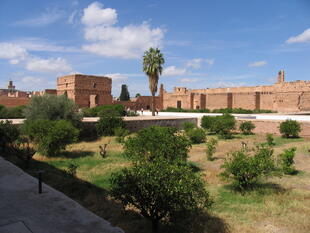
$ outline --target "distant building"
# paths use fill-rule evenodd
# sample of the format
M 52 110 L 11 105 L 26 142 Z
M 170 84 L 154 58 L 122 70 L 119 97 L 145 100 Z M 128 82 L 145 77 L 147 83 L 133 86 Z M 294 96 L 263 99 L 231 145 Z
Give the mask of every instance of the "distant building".
M 285 77 L 284 70 L 281 70 L 278 74 L 277 82 L 273 85 L 265 86 L 241 87 L 236 87 L 205 89 L 193 89 L 191 90 L 184 87 L 175 87 L 173 92 L 169 93 L 163 90 L 163 108 L 171 107 L 189 109 L 204 109 L 235 108 L 241 108 L 253 110 L 257 110 L 261 109 L 270 110 L 281 112 L 291 112 L 310 111 L 310 81 L 303 81 L 285 82 Z
M 111 94 L 112 82 L 111 78 L 106 77 L 102 76 L 84 75 L 80 74 L 73 74 L 75 75 L 70 75 L 59 77 L 57 80 L 57 95 L 65 95 L 69 98 L 73 100 L 80 107 L 94 107 L 99 105 L 112 104 L 112 96 Z

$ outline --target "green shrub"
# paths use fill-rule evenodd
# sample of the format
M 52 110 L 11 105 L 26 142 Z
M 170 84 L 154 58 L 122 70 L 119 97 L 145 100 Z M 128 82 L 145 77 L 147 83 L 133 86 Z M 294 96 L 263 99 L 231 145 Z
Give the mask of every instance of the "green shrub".
M 75 125 L 77 125 L 81 119 L 82 116 L 78 113 L 78 106 L 70 99 L 63 95 L 62 96 L 50 95 L 45 95 L 43 96 L 36 96 L 32 97 L 30 102 L 25 109 L 24 112 L 26 119 L 30 121 L 43 120 L 66 120 L 71 122 Z
M 27 107 L 25 106 L 10 107 L 8 108 L 2 105 L 0 105 L 0 119 L 13 119 L 24 118 L 24 109 Z
M 206 148 L 207 146 L 206 151 L 207 158 L 210 162 L 211 161 L 213 160 L 213 156 L 216 150 L 216 146 L 218 142 L 215 138 L 212 138 L 208 140 L 206 144 Z
M 117 116 L 119 117 L 127 115 L 125 109 L 123 105 L 100 105 L 102 106 L 98 106 L 91 108 L 85 108 L 82 110 L 84 118 L 85 117 L 93 117 L 110 116 Z
M 209 194 L 205 189 L 205 185 L 201 177 L 194 173 L 187 164 L 174 163 L 165 159 L 157 159 L 150 163 L 135 164 L 132 168 L 125 168 L 119 173 L 113 174 L 111 180 L 112 191 L 111 192 L 113 197 L 121 201 L 124 207 L 134 207 L 145 217 L 151 220 L 153 229 L 156 231 L 159 223 L 163 219 L 169 222 L 173 221 L 174 217 L 180 213 L 187 213 L 196 211 L 208 207 L 212 204 Z
M 276 170 L 276 168 L 273 156 L 273 150 L 269 147 L 262 145 L 258 146 L 254 156 L 249 155 L 247 151 L 242 150 L 240 151 L 233 152 L 228 160 L 227 159 L 221 167 L 225 170 L 220 174 L 223 178 L 229 181 L 232 181 L 232 185 L 235 189 L 243 191 L 252 187 L 263 177 L 267 177 L 272 175 Z
M 102 116 L 99 121 L 96 125 L 97 132 L 98 136 L 113 136 L 114 134 L 114 130 L 117 128 L 122 128 L 124 127 L 124 123 L 122 118 L 117 116 Z
M 191 129 L 186 132 L 186 134 L 189 138 L 193 144 L 197 144 L 202 143 L 204 142 L 206 137 L 206 133 L 203 129 L 199 128 L 193 128 L 195 129 Z
M 117 142 L 122 143 L 125 141 L 125 137 L 129 135 L 129 130 L 126 129 L 121 127 L 118 127 L 114 129 L 114 135 L 118 137 L 116 138 Z
M 201 120 L 201 127 L 205 129 L 210 131 L 212 126 L 216 119 L 216 117 L 208 116 L 203 116 Z
M 283 153 L 279 155 L 280 161 L 281 170 L 285 173 L 283 174 L 294 174 L 296 171 L 294 167 L 293 168 L 295 154 L 296 152 L 296 148 L 294 147 L 295 148 L 285 149 Z
M 248 135 L 253 134 L 252 131 L 254 128 L 255 130 L 255 125 L 250 121 L 244 121 L 246 122 L 242 122 L 239 127 L 240 131 L 245 135 Z
M 202 127 L 213 133 L 219 134 L 218 135 L 222 138 L 227 139 L 232 138 L 232 130 L 235 129 L 236 122 L 235 117 L 229 114 L 223 114 L 225 115 L 212 117 L 208 116 L 203 116 L 201 124 Z
M 169 107 L 166 109 L 161 111 L 166 112 L 187 112 L 202 113 L 208 113 L 211 111 L 208 109 L 185 109 L 179 108 Z
M 17 126 L 13 125 L 11 121 L 0 121 L 0 151 L 4 151 L 12 147 L 12 143 L 16 141 L 18 139 L 19 135 L 20 134 L 18 129 Z
M 271 147 L 274 146 L 275 146 L 274 138 L 272 134 L 266 134 L 266 139 L 267 145 Z
M 134 136 L 130 137 L 125 141 L 124 150 L 125 155 L 131 159 L 135 162 L 150 161 L 154 160 L 155 158 L 162 157 L 170 160 L 174 160 L 178 159 L 185 160 L 187 159 L 189 150 L 191 146 L 190 140 L 185 136 L 177 134 L 177 129 L 169 127 L 152 126 L 141 130 Z
M 36 145 L 38 151 L 44 155 L 50 156 L 54 156 L 62 150 L 69 144 L 77 141 L 78 136 L 80 132 L 73 126 L 71 122 L 63 120 L 54 121 L 46 120 L 40 120 L 32 121 L 26 120 L 23 126 L 23 131 Z
M 185 132 L 189 132 L 188 131 L 193 129 L 196 128 L 196 124 L 192 122 L 184 122 L 182 126 L 182 128 Z
M 286 120 L 280 124 L 280 132 L 282 135 L 282 136 L 287 138 L 292 137 L 298 137 L 301 130 L 300 123 L 294 120 Z

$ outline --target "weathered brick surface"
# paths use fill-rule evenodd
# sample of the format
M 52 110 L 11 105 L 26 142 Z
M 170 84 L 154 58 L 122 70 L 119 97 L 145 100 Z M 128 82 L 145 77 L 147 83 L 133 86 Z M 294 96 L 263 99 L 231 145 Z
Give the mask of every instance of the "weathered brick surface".
M 163 108 L 172 107 L 177 107 L 178 101 L 180 106 L 185 109 L 202 109 L 207 108 L 211 110 L 221 108 L 241 108 L 254 110 L 255 109 L 263 109 L 281 112 L 291 112 L 310 111 L 310 81 L 303 81 L 285 82 L 284 77 L 284 71 L 279 72 L 278 82 L 273 85 L 267 86 L 239 87 L 204 89 L 195 89 L 191 90 L 184 87 L 175 87 L 173 92 L 169 93 L 163 90 Z
M 30 99 L 31 98 L 23 97 L 14 97 L 0 96 L 0 105 L 3 105 L 7 107 L 14 107 L 23 105 L 27 105 L 29 103 Z
M 99 105 L 112 104 L 112 94 L 111 96 L 112 81 L 110 78 L 101 76 L 93 76 L 89 75 L 73 74 L 75 75 L 62 76 L 57 79 L 57 95 L 65 94 L 77 104 L 81 107 L 93 107 Z

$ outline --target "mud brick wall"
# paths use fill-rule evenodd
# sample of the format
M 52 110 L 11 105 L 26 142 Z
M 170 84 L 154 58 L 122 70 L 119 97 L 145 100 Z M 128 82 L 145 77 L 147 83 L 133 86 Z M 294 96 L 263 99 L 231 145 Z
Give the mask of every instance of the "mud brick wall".
M 0 105 L 3 105 L 7 107 L 14 107 L 23 105 L 27 105 L 30 101 L 30 98 L 24 97 L 11 97 L 1 96 L 0 99 Z
M 284 121 L 274 120 L 237 120 L 238 126 L 243 122 L 246 121 L 250 121 L 257 127 L 252 131 L 257 134 L 262 134 L 271 133 L 276 135 L 280 135 L 279 128 L 280 124 Z M 300 122 L 301 126 L 301 131 L 299 135 L 302 137 L 310 137 L 310 122 Z

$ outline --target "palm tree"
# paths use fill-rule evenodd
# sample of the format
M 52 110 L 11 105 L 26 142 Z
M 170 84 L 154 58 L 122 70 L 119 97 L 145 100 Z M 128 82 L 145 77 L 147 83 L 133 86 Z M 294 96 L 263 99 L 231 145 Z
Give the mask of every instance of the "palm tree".
M 157 91 L 158 81 L 159 77 L 162 73 L 163 68 L 162 65 L 163 65 L 165 61 L 163 57 L 163 55 L 158 48 L 155 49 L 151 47 L 149 50 L 145 51 L 143 58 L 143 70 L 149 78 L 149 86 L 152 96 L 152 101 L 151 106 L 152 112 L 152 116 L 155 116 L 155 95 Z

